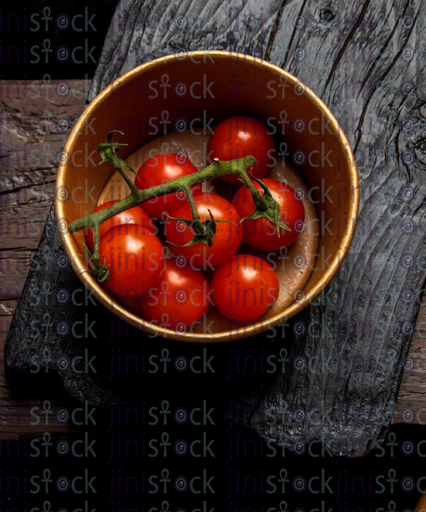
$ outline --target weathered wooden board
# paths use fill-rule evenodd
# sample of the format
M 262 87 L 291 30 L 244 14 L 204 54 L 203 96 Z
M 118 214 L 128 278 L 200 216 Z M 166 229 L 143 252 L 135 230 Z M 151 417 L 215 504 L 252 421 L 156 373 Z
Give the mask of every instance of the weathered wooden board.
M 254 340 L 212 348 L 217 373 L 206 380 L 223 402 L 217 402 L 222 421 L 228 421 L 228 400 L 240 400 L 238 412 L 233 408 L 231 418 L 240 420 L 245 408 L 253 427 L 267 436 L 293 445 L 297 439 L 330 441 L 334 452 L 339 453 L 360 440 L 352 454 L 360 455 L 381 435 L 391 419 L 402 370 L 401 363 L 407 353 L 412 331 L 400 332 L 403 322 L 414 322 L 418 306 L 407 291 L 420 292 L 425 276 L 420 262 L 425 240 L 421 229 L 409 234 L 414 220 L 416 227 L 424 216 L 424 185 L 421 141 L 423 136 L 421 54 L 410 55 L 409 46 L 416 48 L 415 38 L 421 36 L 424 20 L 419 14 L 420 3 L 370 3 L 347 6 L 294 1 L 282 6 L 277 2 L 233 4 L 228 5 L 216 2 L 195 6 L 190 3 L 122 2 L 118 6 L 89 95 L 90 99 L 120 74 L 147 60 L 176 51 L 206 48 L 239 51 L 265 57 L 296 75 L 323 98 L 339 119 L 357 153 L 362 189 L 361 217 L 350 256 L 327 293 L 334 301 L 340 296 L 342 301 L 337 305 L 326 299 L 323 304 L 315 305 L 294 321 L 319 322 L 328 327 L 324 334 L 314 333 L 316 337 L 295 337 L 288 328 L 284 338 Z M 258 375 L 238 374 L 227 380 L 229 356 L 243 363 L 254 355 L 257 361 L 270 355 L 279 358 L 282 347 L 287 348 L 286 374 Z M 106 404 L 112 395 L 143 381 L 125 376 L 114 380 L 103 395 L 101 380 L 86 389 L 75 375 L 65 383 L 72 394 Z M 407 377 L 407 400 L 396 412 L 395 421 L 425 421 L 416 415 L 420 407 L 421 393 L 410 394 L 422 377 L 421 365 Z M 394 367 L 381 372 L 374 358 L 370 371 L 363 371 L 361 358 L 370 353 L 390 359 L 394 353 Z M 285 418 L 284 426 L 265 429 L 253 420 L 268 411 Z M 386 334 L 378 341 L 374 336 L 377 330 L 365 336 L 359 326 L 368 318 L 373 318 L 373 327 L 383 319 Z M 12 335 L 6 353 L 22 350 L 29 341 Z M 160 354 L 160 347 L 191 353 L 194 348 L 180 345 L 178 349 L 165 340 L 156 340 L 156 350 Z M 326 413 L 325 422 L 305 421 L 319 403 Z M 388 298 L 383 305 L 367 292 L 382 289 Z M 424 327 L 415 333 L 416 346 L 421 354 Z M 141 348 L 131 340 L 126 340 L 126 355 Z M 303 371 L 303 357 L 313 364 L 312 371 Z M 105 346 L 97 344 L 99 360 L 105 357 Z M 347 334 L 343 328 L 350 319 L 355 328 Z M 409 252 L 419 264 L 410 265 L 411 258 L 400 259 Z M 344 412 L 345 402 L 352 408 L 347 417 Z M 173 394 L 186 391 L 183 383 Z M 389 325 L 392 320 L 397 327 L 392 334 Z M 44 349 L 43 340 L 39 340 L 38 351 Z M 253 414 L 261 401 L 264 408 Z M 371 255 L 373 264 L 365 265 Z
M 331 442 L 335 453 L 349 451 L 355 446 L 354 454 L 362 455 L 390 423 L 419 304 L 424 277 L 425 219 L 425 160 L 421 151 L 425 128 L 423 113 L 424 77 L 424 51 L 421 44 L 425 21 L 421 13 L 421 2 L 379 1 L 345 4 L 296 0 L 282 5 L 277 13 L 274 24 L 268 24 L 267 44 L 260 48 L 258 43 L 241 48 L 246 42 L 244 30 L 250 33 L 252 25 L 242 23 L 244 8 L 251 8 L 250 1 L 239 10 L 226 49 L 262 56 L 291 72 L 317 93 L 335 113 L 355 150 L 360 177 L 361 195 L 360 219 L 349 256 L 321 301 L 300 316 L 300 323 L 323 326 L 316 331 L 301 337 L 290 336 L 292 358 L 300 354 L 302 371 L 294 371 L 278 378 L 267 394 L 260 397 L 270 406 L 285 409 L 285 426 L 254 426 L 265 436 L 279 439 L 284 433 L 290 445 L 298 439 L 308 440 L 322 437 Z M 120 47 L 122 55 L 127 55 L 125 49 L 144 41 L 147 58 L 162 55 L 179 42 L 191 49 L 199 48 L 199 41 L 193 39 L 192 27 L 182 36 L 162 27 L 161 22 L 154 33 L 168 43 L 165 48 L 157 48 L 151 33 L 145 34 L 137 24 L 133 28 L 134 35 L 124 40 L 112 38 L 106 42 L 104 56 Z M 117 57 L 109 70 L 103 62 L 98 67 L 91 91 L 91 97 L 130 66 L 144 61 Z M 401 412 L 405 421 L 413 421 L 417 412 L 407 409 Z M 120 6 L 124 16 L 135 4 L 123 2 Z M 309 372 L 303 364 L 314 362 Z M 315 420 L 309 415 L 316 409 Z M 266 12 L 273 5 L 266 3 Z
M 344 129 L 355 152 L 360 177 L 361 203 L 358 224 L 350 252 L 338 275 L 326 292 L 332 299 L 310 309 L 305 322 L 319 321 L 326 330 L 319 336 L 309 334 L 292 347 L 308 360 L 326 352 L 332 371 L 323 372 L 320 357 L 308 379 L 303 373 L 293 372 L 289 379 L 276 381 L 275 398 L 288 397 L 289 407 L 309 412 L 320 403 L 330 415 L 326 425 L 299 423 L 290 415 L 286 429 L 293 439 L 319 436 L 324 433 L 327 440 L 332 439 L 335 451 L 344 451 L 361 440 L 373 442 L 391 419 L 404 363 L 412 333 L 425 276 L 425 229 L 426 213 L 424 200 L 426 188 L 425 160 L 419 157 L 419 146 L 425 133 L 426 124 L 422 112 L 425 91 L 422 41 L 425 27 L 422 2 L 375 2 L 342 5 L 310 2 L 293 2 L 284 10 L 271 53 L 271 61 L 293 73 L 312 88 L 333 111 Z M 401 410 L 403 420 L 412 421 L 419 410 Z M 355 451 L 360 454 L 369 447 L 361 441 Z M 297 20 L 298 27 L 289 31 L 289 19 Z M 269 435 L 277 438 L 281 429 L 272 429 Z M 407 359 L 406 364 L 410 370 L 412 361 Z
M 29 435 L 39 435 L 45 430 L 39 425 L 29 425 L 30 407 L 37 406 L 43 408 L 43 401 L 47 398 L 52 401 L 51 430 L 60 432 L 76 430 L 70 426 L 57 421 L 54 412 L 62 403 L 57 397 L 61 385 L 53 395 L 48 391 L 39 378 L 32 379 L 30 387 L 25 387 L 19 395 L 10 384 L 5 373 L 3 349 L 10 325 L 35 255 L 41 239 L 53 200 L 57 168 L 57 156 L 61 151 L 74 123 L 83 111 L 91 80 L 50 80 L 46 76 L 44 80 L 0 81 L 0 105 L 1 109 L 0 142 L 0 330 L 1 361 L 0 388 L 0 423 L 3 438 L 11 439 Z M 19 307 L 25 311 L 24 301 Z

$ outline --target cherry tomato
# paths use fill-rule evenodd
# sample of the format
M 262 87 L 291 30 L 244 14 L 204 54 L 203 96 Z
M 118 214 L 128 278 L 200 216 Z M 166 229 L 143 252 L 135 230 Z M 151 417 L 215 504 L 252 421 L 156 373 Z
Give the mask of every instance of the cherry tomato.
M 209 209 L 215 220 L 223 219 L 232 221 L 236 225 L 225 222 L 216 224 L 216 233 L 213 237 L 213 245 L 209 247 L 203 243 L 199 243 L 186 247 L 171 247 L 176 254 L 184 254 L 189 259 L 191 266 L 206 269 L 212 269 L 231 258 L 239 248 L 244 230 L 239 226 L 240 216 L 230 202 L 215 194 L 194 194 L 194 200 L 202 222 L 211 219 Z M 177 245 L 182 246 L 193 239 L 195 232 L 192 227 L 178 221 L 173 221 L 169 219 L 166 224 L 166 236 L 167 240 Z M 188 220 L 193 220 L 190 208 L 187 202 L 172 210 L 170 215 L 175 218 L 182 218 Z
M 136 206 L 132 208 L 114 216 L 101 224 L 100 229 L 100 237 L 109 230 L 117 226 L 125 224 L 137 224 L 148 229 L 148 230 L 156 234 L 156 228 L 151 218 L 144 210 L 141 206 Z M 88 228 L 86 231 L 86 237 L 88 246 L 92 252 L 93 250 L 93 228 Z M 102 204 L 95 209 L 94 212 L 100 211 L 120 201 L 118 200 L 113 200 Z
M 166 260 L 164 273 L 154 287 L 146 294 L 140 297 L 139 302 L 142 315 L 146 320 L 179 332 L 187 332 L 190 326 L 201 318 L 210 305 L 210 287 L 208 281 L 201 271 L 192 269 L 185 257 L 179 257 L 171 260 Z
M 135 180 L 136 187 L 140 190 L 148 189 L 154 186 L 171 181 L 180 177 L 189 175 L 199 171 L 184 155 L 174 153 L 159 155 L 149 159 L 140 167 Z M 143 207 L 148 214 L 152 217 L 161 220 L 163 211 L 170 212 L 173 208 L 181 204 L 186 201 L 186 195 L 182 190 L 171 194 L 157 197 L 143 203 Z M 194 192 L 201 192 L 201 183 L 190 189 Z
M 262 218 L 254 220 L 245 220 L 243 223 L 244 232 L 243 237 L 243 241 L 252 247 L 267 251 L 275 251 L 290 245 L 304 229 L 304 223 L 305 215 L 303 203 L 298 197 L 293 189 L 284 183 L 278 181 L 265 178 L 262 181 L 269 189 L 273 197 L 279 204 L 281 211 L 280 219 L 293 231 L 289 232 L 280 227 L 280 237 L 277 236 L 277 231 L 274 223 L 266 218 Z M 255 205 L 251 195 L 247 187 L 241 187 L 236 194 L 233 200 L 233 204 L 242 218 L 250 216 L 255 209 Z M 264 194 L 262 187 L 257 182 L 253 182 L 255 188 Z
M 109 264 L 110 279 L 102 284 L 116 295 L 123 297 L 129 297 L 138 296 L 149 291 L 153 287 L 163 274 L 164 260 L 161 243 L 157 236 L 141 226 L 130 224 L 115 227 L 103 234 L 100 240 L 100 257 L 101 263 Z
M 214 129 L 214 133 L 210 138 L 208 144 L 207 153 L 212 162 L 215 157 L 222 161 L 227 161 L 240 158 L 249 155 L 254 156 L 258 162 L 250 171 L 255 177 L 260 178 L 264 177 L 273 166 L 274 160 L 274 139 L 268 132 L 268 128 L 261 122 L 254 118 L 246 116 L 234 116 L 221 121 Z M 233 185 L 241 185 L 241 181 L 238 181 L 239 176 L 229 176 L 222 179 Z
M 266 261 L 259 257 L 245 254 L 236 256 L 216 269 L 211 284 L 213 302 L 221 313 L 227 318 L 235 321 L 244 322 L 256 320 L 263 316 L 275 303 L 279 293 L 279 280 L 274 270 Z

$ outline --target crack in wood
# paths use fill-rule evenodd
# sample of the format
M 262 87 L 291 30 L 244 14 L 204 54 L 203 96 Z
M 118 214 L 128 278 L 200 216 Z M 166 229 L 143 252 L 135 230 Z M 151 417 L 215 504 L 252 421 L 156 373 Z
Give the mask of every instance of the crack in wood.
M 360 133 L 354 146 L 354 154 L 356 154 L 357 149 L 360 142 L 362 138 L 362 127 L 367 110 L 370 102 L 376 91 L 376 87 L 370 91 L 361 114 L 357 129 L 355 132 L 356 134 L 359 129 Z M 399 58 L 401 54 L 404 49 L 406 43 L 409 39 L 414 28 L 415 24 L 414 22 L 404 43 L 392 61 L 388 68 L 382 76 L 380 81 L 384 80 Z M 386 42 L 386 47 L 388 46 L 394 35 L 397 28 L 397 26 L 395 26 Z M 380 57 L 378 56 L 375 61 L 371 67 L 371 72 L 372 74 L 374 70 Z M 367 77 L 365 81 L 369 78 L 370 72 L 368 72 Z M 418 11 L 414 20 L 417 21 Z M 407 5 L 403 13 L 403 15 L 406 11 Z
M 370 0 L 366 0 L 366 1 L 356 22 L 342 46 L 330 71 L 329 76 L 324 86 L 321 96 L 322 97 L 327 89 L 332 78 L 346 50 L 354 34 L 361 24 L 363 19 L 370 4 Z
M 284 10 L 286 4 L 288 0 L 282 0 L 282 2 L 277 14 L 274 22 L 274 26 L 273 30 L 272 30 L 267 44 L 264 58 L 266 61 L 270 61 L 272 48 L 274 44 L 275 38 L 278 31 L 281 20 Z
M 287 59 L 289 56 L 290 50 L 295 36 L 296 30 L 296 29 L 293 25 L 293 29 L 288 46 L 287 52 L 286 53 L 284 62 L 283 63 L 283 69 L 286 64 L 287 60 Z M 298 14 L 298 16 L 300 16 L 306 4 L 307 0 L 303 0 L 303 2 L 300 10 Z

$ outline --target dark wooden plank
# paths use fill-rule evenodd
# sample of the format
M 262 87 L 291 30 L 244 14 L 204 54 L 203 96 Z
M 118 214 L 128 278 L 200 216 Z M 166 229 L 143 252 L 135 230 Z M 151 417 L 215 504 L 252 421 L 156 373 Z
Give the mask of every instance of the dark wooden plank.
M 38 246 L 54 195 L 58 157 L 73 126 L 83 110 L 91 80 L 63 80 L 51 81 L 45 76 L 45 80 L 23 81 L 0 81 L 0 156 L 0 299 L 18 299 L 30 267 L 31 258 Z
M 426 295 L 424 294 L 422 298 L 422 304 L 417 317 L 415 331 L 411 343 L 398 395 L 393 421 L 395 423 L 426 424 L 426 414 L 424 397 L 426 392 L 426 382 L 425 378 L 426 370 L 426 346 L 425 342 L 426 336 Z
M 90 80 L 60 80 L 52 81 L 47 80 L 21 81 L 0 81 L 0 107 L 1 111 L 0 126 L 0 325 L 0 345 L 1 349 L 0 374 L 0 420 L 2 439 L 17 439 L 25 435 L 40 435 L 47 429 L 42 424 L 29 426 L 30 408 L 35 407 L 43 408 L 44 394 L 29 398 L 30 393 L 18 394 L 12 389 L 5 373 L 3 351 L 9 328 L 31 266 L 31 260 L 37 251 L 53 199 L 57 167 L 57 156 L 62 149 L 74 123 L 82 113 Z M 56 412 L 64 403 L 51 397 L 51 420 L 49 426 L 51 432 L 75 432 L 73 425 L 58 422 Z

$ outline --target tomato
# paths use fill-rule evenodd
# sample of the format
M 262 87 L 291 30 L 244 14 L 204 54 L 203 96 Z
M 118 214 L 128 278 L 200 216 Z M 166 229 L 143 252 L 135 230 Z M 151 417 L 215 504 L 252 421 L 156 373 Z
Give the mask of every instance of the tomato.
M 216 269 L 211 284 L 213 302 L 221 313 L 227 318 L 235 321 L 244 322 L 256 320 L 263 316 L 273 305 L 276 301 L 279 293 L 279 280 L 274 270 L 266 261 L 259 257 L 245 254 L 236 256 Z
M 199 171 L 185 156 L 175 153 L 169 153 L 148 159 L 139 169 L 135 182 L 136 187 L 140 190 L 148 189 L 154 186 L 171 181 L 180 177 L 189 175 Z M 170 212 L 173 208 L 181 204 L 186 201 L 186 195 L 182 190 L 171 194 L 157 197 L 143 203 L 143 207 L 148 214 L 152 217 L 161 220 L 163 211 Z M 201 192 L 201 183 L 190 189 L 194 192 Z
M 293 189 L 284 183 L 275 180 L 267 179 L 261 180 L 269 189 L 273 197 L 279 204 L 281 211 L 280 219 L 293 231 L 289 232 L 280 227 L 280 237 L 277 236 L 277 231 L 274 223 L 266 218 L 262 218 L 254 220 L 245 220 L 243 223 L 244 232 L 243 237 L 243 241 L 252 247 L 267 251 L 275 251 L 290 245 L 304 229 L 304 223 L 305 215 L 303 203 L 298 197 Z M 255 205 L 251 195 L 247 187 L 241 187 L 236 194 L 232 203 L 239 213 L 242 218 L 250 216 L 255 209 Z M 256 189 L 260 191 L 263 196 L 264 191 L 261 186 L 257 182 L 253 182 Z
M 274 139 L 268 132 L 268 128 L 261 122 L 254 118 L 246 116 L 234 116 L 221 121 L 214 129 L 214 133 L 210 138 L 208 144 L 207 153 L 212 162 L 215 157 L 222 161 L 227 161 L 237 159 L 249 155 L 254 156 L 258 163 L 249 172 L 258 178 L 264 177 L 274 165 Z M 241 181 L 238 181 L 239 176 L 229 176 L 222 179 L 233 185 L 241 185 Z
M 128 224 L 115 227 L 102 235 L 100 239 L 100 261 L 109 265 L 110 279 L 102 284 L 116 295 L 123 297 L 137 296 L 148 292 L 157 282 L 163 273 L 164 261 L 161 242 L 155 234 L 138 225 Z
M 209 209 L 215 220 L 225 219 L 234 222 L 237 226 L 227 223 L 216 223 L 216 233 L 213 237 L 213 245 L 209 247 L 203 243 L 199 243 L 186 247 L 172 247 L 175 253 L 186 255 L 192 267 L 199 267 L 205 269 L 214 268 L 232 257 L 238 249 L 242 239 L 243 229 L 238 226 L 241 217 L 229 201 L 213 194 L 195 194 L 194 199 L 201 221 L 210 220 Z M 181 246 L 192 240 L 195 233 L 192 227 L 188 226 L 181 222 L 169 220 L 166 224 L 166 237 L 168 241 Z M 171 211 L 171 217 L 189 220 L 193 219 L 190 208 L 187 202 Z
M 114 227 L 125 224 L 137 224 L 148 229 L 149 230 L 156 234 L 156 229 L 150 217 L 141 206 L 136 206 L 114 216 L 104 222 L 100 226 L 100 236 L 101 236 Z M 93 253 L 93 228 L 88 228 L 86 231 L 86 238 L 88 246 Z M 118 200 L 113 200 L 102 204 L 95 209 L 94 212 L 100 211 L 120 201 Z
M 140 298 L 139 302 L 142 315 L 146 320 L 179 332 L 187 332 L 190 326 L 201 318 L 209 307 L 210 286 L 206 278 L 201 271 L 192 269 L 189 264 L 187 259 L 183 257 L 165 261 L 165 269 L 163 275 L 157 283 L 149 292 Z

